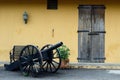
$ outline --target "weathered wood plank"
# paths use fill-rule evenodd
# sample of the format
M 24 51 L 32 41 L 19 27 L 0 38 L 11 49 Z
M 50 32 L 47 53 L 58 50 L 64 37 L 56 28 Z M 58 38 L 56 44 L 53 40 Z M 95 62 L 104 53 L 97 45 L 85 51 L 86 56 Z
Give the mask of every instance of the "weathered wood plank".
M 15 57 L 12 57 L 16 60 L 18 60 L 21 52 L 22 50 L 25 46 L 19 45 L 15 45 L 13 48 L 13 54 L 11 54 Z
M 81 62 L 87 62 L 89 58 L 87 57 L 89 57 L 88 46 L 88 32 L 89 32 L 91 28 L 90 24 L 91 26 L 91 6 L 85 6 L 81 5 L 80 7 L 79 5 L 79 24 L 78 31 L 80 31 L 78 34 L 78 49 L 79 47 L 78 51 L 79 55 L 78 53 L 78 58 L 80 61 Z
M 91 40 L 94 41 L 94 44 L 92 44 L 93 49 L 92 47 L 92 53 L 90 53 L 94 55 L 92 55 L 95 62 L 104 62 L 104 59 L 102 58 L 106 57 L 103 55 L 105 54 L 104 50 L 105 42 L 104 41 L 105 39 L 103 34 L 105 33 L 101 33 L 99 32 L 104 32 L 105 31 L 104 24 L 105 24 L 104 20 L 105 22 L 104 18 L 105 14 L 104 16 L 105 12 L 104 8 L 105 10 L 104 6 L 93 6 L 92 13 L 93 14 L 92 17 L 92 31 L 95 32 L 99 33 L 99 35 L 97 36 L 93 36 L 91 37 L 95 37 Z M 94 46 L 95 48 L 97 50 L 94 50 Z

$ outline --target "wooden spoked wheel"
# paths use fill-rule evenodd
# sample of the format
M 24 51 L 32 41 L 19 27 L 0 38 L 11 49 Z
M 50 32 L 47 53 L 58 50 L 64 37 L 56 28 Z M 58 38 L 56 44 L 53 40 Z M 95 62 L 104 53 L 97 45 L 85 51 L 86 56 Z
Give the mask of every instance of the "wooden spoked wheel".
M 23 75 L 28 76 L 30 74 L 35 77 L 36 76 L 38 75 L 41 70 L 42 60 L 42 56 L 38 48 L 32 45 L 28 45 L 24 47 L 21 52 L 20 55 L 19 59 L 20 63 L 20 69 L 23 74 Z
M 58 49 L 55 49 L 51 51 L 47 53 L 46 52 L 47 56 L 45 56 L 45 60 L 43 56 L 43 62 L 42 67 L 43 71 L 48 72 L 54 73 L 59 69 L 61 64 L 61 60 L 60 55 Z M 51 44 L 47 44 L 49 45 L 45 45 L 41 50 L 41 51 L 48 48 L 52 46 Z M 44 53 L 41 54 L 44 55 Z

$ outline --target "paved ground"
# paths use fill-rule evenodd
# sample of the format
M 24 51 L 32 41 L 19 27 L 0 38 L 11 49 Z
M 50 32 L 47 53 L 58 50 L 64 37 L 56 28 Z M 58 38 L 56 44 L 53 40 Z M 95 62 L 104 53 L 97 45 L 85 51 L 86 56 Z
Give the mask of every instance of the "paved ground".
M 2 65 L 0 68 L 0 80 L 120 80 L 120 70 L 104 70 L 88 69 L 72 69 L 60 70 L 56 73 L 55 74 L 45 73 L 41 73 L 41 75 L 39 77 L 35 78 L 29 76 L 27 77 L 23 76 L 19 71 L 17 72 L 12 72 L 4 70 L 4 68 Z

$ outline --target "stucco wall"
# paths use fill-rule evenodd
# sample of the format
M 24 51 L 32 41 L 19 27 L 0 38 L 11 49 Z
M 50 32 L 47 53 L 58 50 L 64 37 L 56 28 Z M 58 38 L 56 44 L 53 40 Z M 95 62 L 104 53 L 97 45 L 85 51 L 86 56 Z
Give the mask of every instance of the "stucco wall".
M 70 59 L 71 62 L 75 62 L 77 61 L 78 47 L 78 37 L 77 33 L 78 23 L 78 10 L 77 8 L 79 4 L 88 4 L 97 5 L 97 4 L 101 5 L 101 4 L 106 6 L 105 21 L 106 34 L 105 45 L 106 62 L 112 62 L 116 63 L 120 62 L 120 53 L 119 55 L 120 49 L 120 42 L 119 33 L 120 35 L 119 28 L 120 10 L 119 1 L 114 1 L 97 0 L 97 3 L 96 0 L 59 0 L 58 10 L 49 10 L 45 9 L 47 8 L 46 0 L 30 0 L 32 1 L 24 0 L 9 0 L 3 1 L 1 0 L 0 3 L 0 61 L 7 61 L 9 58 L 9 52 L 13 46 L 14 45 L 25 45 L 30 44 L 37 45 L 41 48 L 44 45 L 48 43 L 52 43 L 53 44 L 60 41 L 63 41 L 65 45 L 66 45 L 70 48 L 71 52 Z M 27 12 L 29 16 L 28 23 L 26 24 L 24 24 L 23 18 L 22 16 L 24 12 L 25 11 Z M 53 28 L 54 30 L 54 36 L 52 36 L 53 34 Z
M 70 6 L 60 3 L 59 6 L 58 10 L 47 10 L 46 8 L 47 6 L 46 1 L 40 0 L 41 1 L 36 1 L 32 0 L 34 1 L 12 1 L 7 2 L 3 1 L 4 2 L 0 3 L 0 22 L 1 26 L 0 33 L 1 40 L 0 41 L 0 59 L 1 61 L 5 61 L 9 59 L 9 51 L 12 49 L 13 45 L 25 45 L 30 44 L 37 45 L 41 48 L 43 46 L 48 43 L 52 43 L 53 44 L 60 41 L 63 41 L 65 45 L 66 45 L 70 48 L 71 52 L 71 61 L 75 61 L 77 56 L 77 21 L 77 8 L 75 7 Z M 29 17 L 28 22 L 27 24 L 24 24 L 23 18 L 23 14 L 25 10 L 27 12 Z M 54 28 L 54 33 L 51 31 L 53 31 Z M 75 14 L 76 16 L 74 16 Z M 76 11 L 73 11 L 74 10 Z M 53 35 L 54 34 L 54 37 Z M 74 56 L 76 57 L 73 57 Z

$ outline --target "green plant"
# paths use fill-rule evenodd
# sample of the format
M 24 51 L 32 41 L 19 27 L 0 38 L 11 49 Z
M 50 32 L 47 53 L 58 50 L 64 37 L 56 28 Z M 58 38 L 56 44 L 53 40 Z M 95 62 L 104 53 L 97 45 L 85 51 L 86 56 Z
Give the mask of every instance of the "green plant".
M 66 45 L 62 45 L 62 46 L 58 48 L 58 50 L 60 54 L 61 59 L 63 60 L 68 59 L 70 54 L 70 50 Z

